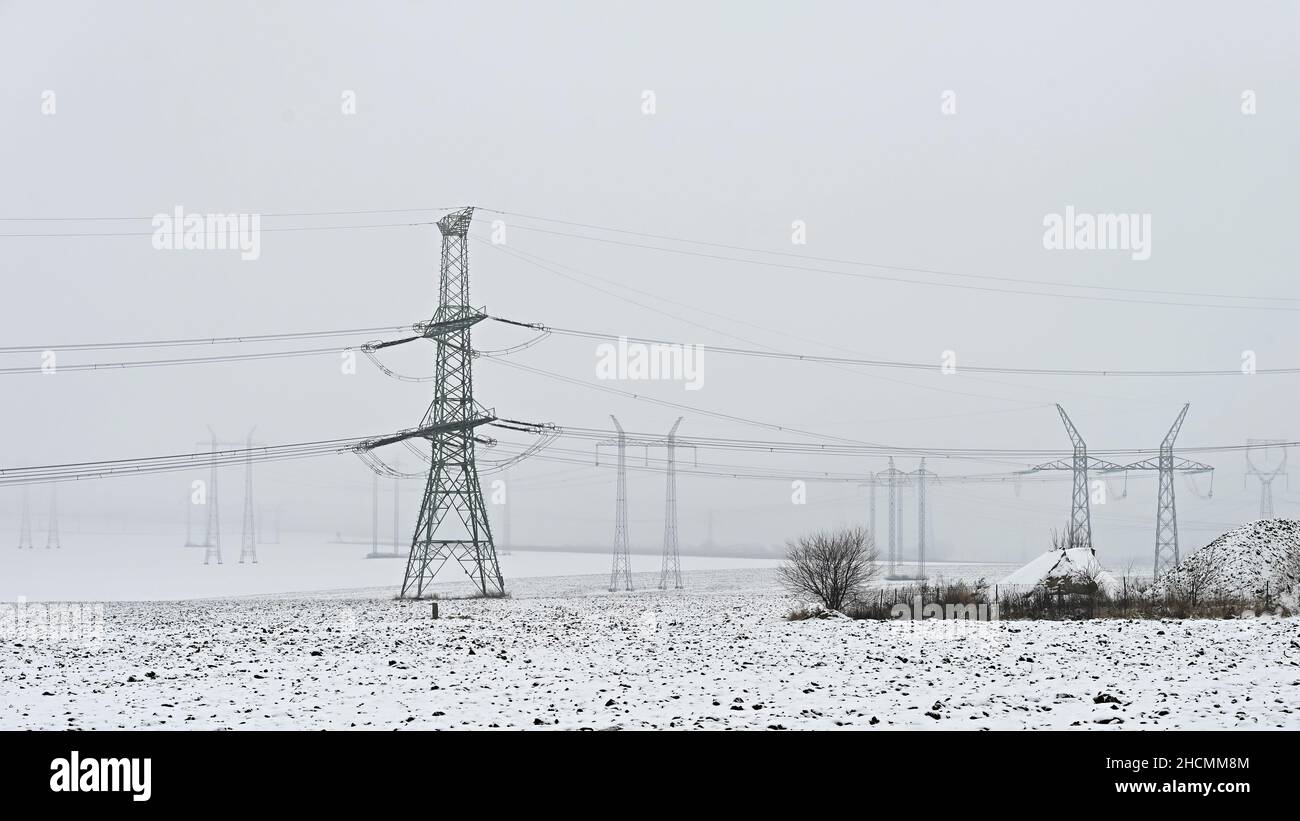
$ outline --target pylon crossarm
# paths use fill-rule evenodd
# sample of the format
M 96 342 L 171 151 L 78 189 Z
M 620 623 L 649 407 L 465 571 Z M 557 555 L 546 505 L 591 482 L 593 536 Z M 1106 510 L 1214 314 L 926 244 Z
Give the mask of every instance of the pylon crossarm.
M 487 314 L 480 309 L 475 309 L 473 313 L 447 320 L 435 320 L 417 323 L 412 327 L 421 334 L 413 339 L 423 338 L 437 339 L 446 335 L 464 330 L 488 318 Z
M 1066 471 L 1074 470 L 1075 466 L 1072 458 L 1067 458 L 1037 465 L 1023 471 L 1016 471 L 1017 476 L 1036 472 L 1057 470 Z M 1094 457 L 1088 457 L 1087 468 L 1089 472 L 1107 473 L 1122 472 L 1132 468 L 1132 466 L 1121 465 Z
M 432 424 L 418 428 L 403 430 L 389 436 L 372 439 L 364 440 L 353 447 L 353 451 L 366 451 L 416 438 L 431 439 L 442 434 L 473 429 L 478 426 L 495 422 L 497 417 L 489 415 L 465 420 Z
M 1214 469 L 1211 465 L 1180 458 L 1174 460 L 1172 469 L 1176 472 L 1195 473 L 1212 473 Z M 1123 469 L 1137 471 L 1161 469 L 1159 456 L 1126 465 Z

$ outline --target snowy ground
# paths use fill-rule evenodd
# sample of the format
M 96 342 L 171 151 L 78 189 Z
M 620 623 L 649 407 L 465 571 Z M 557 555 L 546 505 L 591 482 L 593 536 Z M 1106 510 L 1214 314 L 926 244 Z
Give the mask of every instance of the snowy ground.
M 1162 622 L 1103 621 L 1055 623 L 921 624 L 782 619 L 793 603 L 781 593 L 771 568 L 690 571 L 686 590 L 606 594 L 603 575 L 517 579 L 510 600 L 442 600 L 440 620 L 430 619 L 430 603 L 393 600 L 392 589 L 180 601 L 104 603 L 73 613 L 81 620 L 59 635 L 42 624 L 43 605 L 28 605 L 24 627 L 9 621 L 0 653 L 0 729 L 45 728 L 656 728 L 1300 728 L 1300 621 L 1292 619 Z

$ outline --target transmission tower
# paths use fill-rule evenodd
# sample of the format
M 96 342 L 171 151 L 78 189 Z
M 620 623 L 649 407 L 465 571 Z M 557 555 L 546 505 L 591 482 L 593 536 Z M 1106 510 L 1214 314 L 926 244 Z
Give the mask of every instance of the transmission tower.
M 900 546 L 899 529 L 900 524 L 898 491 L 907 481 L 907 474 L 896 468 L 893 457 L 889 457 L 887 470 L 875 475 L 872 479 L 882 478 L 889 490 L 888 509 L 888 530 L 889 536 L 888 559 L 888 577 L 897 577 L 897 559 Z
M 28 485 L 23 487 L 23 503 L 18 548 L 22 549 L 25 547 L 31 550 L 34 546 L 32 540 L 31 527 L 30 504 L 30 494 Z
M 1213 468 L 1206 464 L 1174 456 L 1174 443 L 1188 412 L 1190 405 L 1185 403 L 1162 441 L 1156 458 L 1143 460 L 1123 466 L 1123 471 L 1158 471 L 1159 482 L 1156 519 L 1156 535 L 1153 565 L 1153 578 L 1157 579 L 1180 562 L 1180 556 L 1174 486 L 1174 474 L 1181 472 L 1190 476 L 1200 473 L 1210 473 L 1212 490 Z
M 1180 558 L 1178 554 L 1178 510 L 1174 503 L 1174 442 L 1187 417 L 1187 410 L 1192 404 L 1187 402 L 1160 444 L 1160 491 L 1156 503 L 1156 558 L 1152 563 L 1153 578 L 1159 578 L 1168 570 L 1177 568 Z
M 46 549 L 54 548 L 61 549 L 61 545 L 58 518 L 58 484 L 54 482 L 51 486 L 50 506 L 47 533 L 47 538 Z
M 676 479 L 676 450 L 680 447 L 690 447 L 695 453 L 698 466 L 698 449 L 693 445 L 680 445 L 676 439 L 676 431 L 682 420 L 678 418 L 667 437 L 641 437 L 630 440 L 616 417 L 611 416 L 618 434 L 616 438 L 596 442 L 596 464 L 600 465 L 599 456 L 601 447 L 616 447 L 618 456 L 617 461 L 618 472 L 616 498 L 614 555 L 610 586 L 610 592 L 617 590 L 620 573 L 622 573 L 625 590 L 633 590 L 630 575 L 630 552 L 627 533 L 626 484 L 626 448 L 630 445 L 645 448 L 645 461 L 649 466 L 649 448 L 665 447 L 667 451 L 666 469 L 667 481 L 664 554 L 661 566 L 661 589 L 665 588 L 670 569 L 680 589 L 680 563 L 677 530 Z M 708 543 L 712 543 L 712 514 L 711 510 Z
M 906 478 L 898 484 L 896 518 L 897 524 L 896 551 L 899 559 L 901 560 L 906 542 L 905 533 L 906 524 L 905 509 L 906 496 L 909 488 Z
M 1271 468 L 1257 466 L 1251 458 L 1250 452 L 1252 448 L 1264 448 L 1264 458 L 1267 459 L 1269 450 L 1285 444 L 1286 440 L 1280 439 L 1248 439 L 1245 453 L 1247 465 L 1246 477 L 1255 476 L 1259 480 L 1261 493 L 1260 502 L 1260 519 L 1270 519 L 1274 518 L 1272 481 L 1280 475 L 1287 475 L 1287 447 L 1280 447 L 1281 458 L 1278 464 Z
M 609 588 L 611 592 L 616 591 L 621 577 L 625 589 L 629 591 L 634 590 L 630 573 L 630 557 L 627 527 L 626 492 L 626 434 L 616 417 L 610 415 L 618 433 L 617 442 L 617 470 L 616 493 L 615 531 L 611 574 Z
M 1087 456 L 1086 445 L 1061 406 L 1057 408 L 1074 445 L 1073 458 L 1042 464 L 1022 473 L 1028 473 L 1045 470 L 1072 470 L 1074 475 L 1069 540 L 1069 547 L 1093 547 L 1091 538 L 1088 475 L 1090 469 L 1104 476 L 1120 472 L 1153 470 L 1159 472 L 1159 488 L 1156 522 L 1156 541 L 1153 571 L 1156 579 L 1179 561 L 1179 554 L 1173 474 L 1179 472 L 1187 474 L 1212 473 L 1213 468 L 1206 464 L 1176 457 L 1173 450 L 1175 440 L 1190 406 L 1185 404 L 1161 444 L 1158 457 L 1121 465 Z
M 209 485 L 205 499 L 207 510 L 207 524 L 204 543 L 205 552 L 203 564 L 208 565 L 211 559 L 215 558 L 218 565 L 222 564 L 219 508 L 218 499 L 218 465 L 217 461 L 218 441 L 215 433 L 209 425 L 210 436 L 211 460 Z
M 918 517 L 918 575 L 921 579 L 925 579 L 927 539 L 927 498 L 926 493 L 927 479 L 938 479 L 938 475 L 927 470 L 925 466 L 925 457 L 921 458 L 919 469 L 912 473 L 916 478 Z
M 258 562 L 256 549 L 257 545 L 257 537 L 255 511 L 255 503 L 253 493 L 253 463 L 252 459 L 253 435 L 254 428 L 248 433 L 246 455 L 245 495 L 243 519 L 243 530 L 239 563 L 249 562 L 254 563 Z
M 1103 473 L 1125 470 L 1123 466 L 1087 456 L 1086 443 L 1062 407 L 1057 403 L 1056 408 L 1071 440 L 1073 451 L 1072 458 L 1041 464 L 1022 473 L 1028 473 L 1047 470 L 1069 470 L 1073 473 L 1071 511 L 1068 536 L 1068 547 L 1092 549 L 1089 485 L 1088 477 L 1090 468 Z
M 1153 578 L 1158 579 L 1179 564 L 1180 558 L 1174 484 L 1174 473 L 1179 472 L 1190 474 L 1212 472 L 1213 468 L 1205 464 L 1175 457 L 1174 444 L 1190 407 L 1189 403 L 1184 405 L 1162 441 L 1157 458 L 1144 460 L 1125 466 L 1125 470 L 1158 470 L 1158 492 L 1154 557 L 1153 562 Z
M 675 454 L 676 442 L 676 432 L 684 417 L 679 417 L 671 428 L 667 438 L 666 463 L 666 491 L 664 545 L 659 589 L 666 589 L 670 575 L 674 581 L 674 589 L 682 589 L 678 537 Z
M 1088 460 L 1085 442 L 1061 406 L 1057 405 L 1057 409 L 1070 437 L 1073 449 L 1071 467 L 1073 475 L 1069 543 L 1070 547 L 1085 547 L 1092 549 L 1089 488 L 1088 479 Z
M 1174 485 L 1174 463 L 1173 446 L 1189 408 L 1188 402 L 1182 409 L 1161 443 L 1159 454 L 1159 480 L 1155 550 L 1153 565 L 1153 578 L 1159 579 L 1166 570 L 1176 567 L 1180 561 Z
M 448 214 L 437 222 L 442 238 L 438 306 L 432 320 L 415 324 L 418 336 L 365 346 L 370 351 L 425 338 L 437 344 L 433 399 L 418 428 L 359 443 L 355 449 L 361 453 L 416 437 L 431 441 L 430 467 L 417 519 L 400 596 L 420 598 L 445 563 L 454 559 L 473 581 L 481 595 L 499 597 L 506 593 L 482 493 L 475 457 L 475 442 L 492 443 L 490 439 L 476 437 L 475 428 L 497 421 L 495 413 L 474 401 L 473 389 L 471 329 L 488 314 L 469 305 L 468 231 L 474 214 L 472 206 Z

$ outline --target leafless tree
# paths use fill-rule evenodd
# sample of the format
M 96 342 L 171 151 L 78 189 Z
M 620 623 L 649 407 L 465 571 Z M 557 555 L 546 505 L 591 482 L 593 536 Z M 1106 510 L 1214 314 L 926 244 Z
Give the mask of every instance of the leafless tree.
M 1060 531 L 1053 529 L 1051 533 L 1052 550 L 1057 551 L 1062 551 L 1067 549 L 1080 548 L 1088 546 L 1084 542 L 1082 534 L 1072 533 L 1069 523 L 1064 529 Z
M 817 532 L 787 544 L 786 561 L 780 569 L 784 583 L 793 594 L 815 599 L 831 610 L 839 610 L 858 595 L 862 587 L 878 575 L 878 552 L 873 540 L 863 527 L 855 527 Z

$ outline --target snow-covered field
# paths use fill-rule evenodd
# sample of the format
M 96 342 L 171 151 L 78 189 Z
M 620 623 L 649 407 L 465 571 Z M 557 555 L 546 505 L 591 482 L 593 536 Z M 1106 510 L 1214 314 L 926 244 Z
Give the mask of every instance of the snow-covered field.
M 652 728 L 1300 728 L 1300 619 L 1158 622 L 886 623 L 832 619 L 789 622 L 782 617 L 792 606 L 770 568 L 689 571 L 686 590 L 606 594 L 604 574 L 515 579 L 510 600 L 441 600 L 441 619 L 430 618 L 430 603 L 393 600 L 393 588 L 200 600 L 104 603 L 73 612 L 73 629 L 57 634 L 41 626 L 44 605 L 28 605 L 24 627 L 9 621 L 0 659 L 0 728 L 544 728 L 567 729 Z

